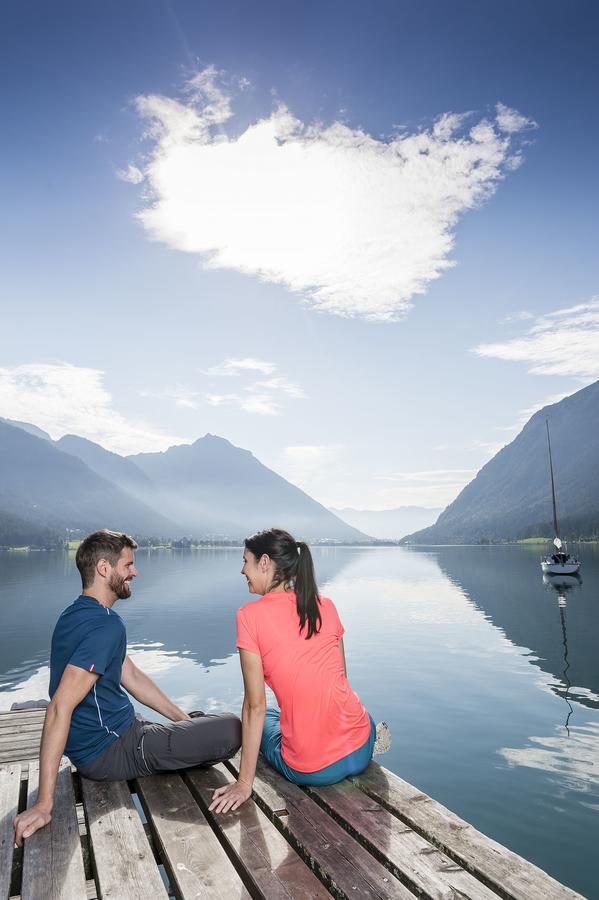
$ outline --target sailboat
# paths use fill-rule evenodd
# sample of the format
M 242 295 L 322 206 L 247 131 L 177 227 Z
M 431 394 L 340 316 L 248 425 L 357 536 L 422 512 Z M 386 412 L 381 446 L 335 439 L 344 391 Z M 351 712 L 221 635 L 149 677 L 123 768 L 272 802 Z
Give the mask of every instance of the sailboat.
M 559 529 L 557 515 L 554 478 L 549 427 L 548 419 L 546 419 L 546 423 L 550 469 L 553 511 L 553 524 L 555 535 L 553 543 L 555 548 L 555 552 L 541 559 L 541 567 L 543 572 L 552 575 L 573 575 L 579 572 L 580 566 L 579 560 L 570 555 L 567 551 L 566 545 L 561 539 L 559 535 Z

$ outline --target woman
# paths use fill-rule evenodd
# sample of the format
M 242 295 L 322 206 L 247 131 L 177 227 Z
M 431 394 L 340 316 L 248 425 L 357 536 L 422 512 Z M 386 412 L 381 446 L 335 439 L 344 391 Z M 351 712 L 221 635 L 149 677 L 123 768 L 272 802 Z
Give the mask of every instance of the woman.
M 251 796 L 259 749 L 271 766 L 294 783 L 316 785 L 331 784 L 364 770 L 371 759 L 375 740 L 375 724 L 347 681 L 343 642 L 344 630 L 332 601 L 318 595 L 310 549 L 304 542 L 297 542 L 285 530 L 271 529 L 256 534 L 245 541 L 243 573 L 247 580 L 249 593 L 262 595 L 259 600 L 246 604 L 237 612 L 237 638 L 245 690 L 242 717 L 242 752 L 238 778 L 235 783 L 215 790 L 210 809 L 220 813 L 235 809 Z M 266 709 L 265 681 L 275 693 L 281 710 Z

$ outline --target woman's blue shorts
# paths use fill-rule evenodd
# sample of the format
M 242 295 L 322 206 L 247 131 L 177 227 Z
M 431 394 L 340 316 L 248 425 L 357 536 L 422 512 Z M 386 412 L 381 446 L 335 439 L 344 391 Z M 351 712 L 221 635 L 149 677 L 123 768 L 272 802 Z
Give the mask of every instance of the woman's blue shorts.
M 288 765 L 282 757 L 281 750 L 282 735 L 280 725 L 280 713 L 279 709 L 267 708 L 260 750 L 267 762 L 277 771 L 291 782 L 300 785 L 322 786 L 336 783 L 351 775 L 356 775 L 362 772 L 368 765 L 372 757 L 376 734 L 375 722 L 370 717 L 371 731 L 369 738 L 361 747 L 344 757 L 318 771 L 306 773 L 295 770 Z

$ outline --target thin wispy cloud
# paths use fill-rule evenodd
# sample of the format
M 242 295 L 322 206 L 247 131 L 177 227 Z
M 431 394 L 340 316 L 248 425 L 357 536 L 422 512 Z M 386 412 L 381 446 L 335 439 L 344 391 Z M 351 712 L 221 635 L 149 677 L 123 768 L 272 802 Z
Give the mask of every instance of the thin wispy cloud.
M 375 480 L 389 483 L 376 492 L 377 497 L 388 506 L 397 505 L 445 506 L 455 499 L 460 492 L 475 476 L 478 470 L 473 468 L 463 469 L 439 469 L 408 471 L 403 471 L 375 476 Z
M 207 370 L 205 374 L 220 376 L 235 376 L 241 373 L 252 372 L 256 372 L 265 375 L 270 375 L 275 371 L 276 365 L 270 362 L 254 358 L 228 358 L 221 363 Z
M 144 176 L 139 168 L 131 164 L 130 163 L 126 169 L 118 169 L 116 172 L 117 177 L 123 181 L 137 185 L 144 181 Z
M 527 363 L 530 374 L 572 376 L 586 383 L 599 379 L 599 296 L 586 303 L 560 309 L 540 317 L 525 335 L 501 342 L 483 343 L 473 349 L 478 356 Z
M 139 396 L 146 398 L 150 398 L 168 401 L 173 403 L 177 408 L 184 409 L 194 410 L 198 409 L 201 404 L 202 394 L 198 391 L 192 390 L 184 386 L 178 385 L 177 386 L 157 391 L 143 390 L 139 391 Z
M 148 121 L 149 157 L 131 170 L 143 174 L 145 207 L 138 215 L 149 236 L 179 250 L 201 255 L 206 268 L 237 270 L 285 286 L 322 311 L 383 321 L 402 317 L 428 285 L 451 266 L 455 226 L 465 212 L 481 205 L 495 190 L 499 181 L 521 162 L 519 137 L 534 124 L 518 112 L 498 103 L 494 116 L 471 123 L 471 116 L 444 113 L 429 129 L 382 140 L 339 122 L 304 124 L 281 103 L 269 116 L 254 122 L 232 138 L 224 132 L 225 123 L 235 124 L 231 95 L 219 85 L 219 73 L 211 66 L 189 81 L 181 99 L 155 95 L 138 97 L 136 104 L 139 115 Z
M 499 320 L 501 324 L 511 324 L 515 322 L 520 322 L 533 320 L 535 317 L 532 313 L 526 310 L 522 310 L 517 312 L 508 314 Z
M 272 416 L 280 414 L 281 410 L 280 404 L 270 395 L 252 392 L 245 395 L 241 394 L 207 394 L 206 399 L 209 405 L 217 407 L 222 406 L 233 406 L 245 412 L 266 416 Z
M 0 416 L 31 422 L 45 430 L 55 439 L 67 433 L 73 433 L 99 443 L 112 451 L 125 454 L 134 452 L 163 450 L 175 443 L 181 443 L 182 439 L 165 433 L 143 422 L 137 422 L 123 416 L 117 411 L 112 397 L 104 384 L 104 372 L 91 368 L 79 367 L 65 363 L 51 364 L 30 364 L 0 369 Z
M 282 411 L 282 401 L 284 397 L 295 399 L 304 399 L 306 395 L 300 386 L 277 374 L 277 365 L 269 361 L 249 357 L 247 358 L 228 358 L 221 363 L 208 369 L 204 374 L 218 378 L 237 379 L 238 390 L 222 392 L 214 391 L 206 393 L 206 400 L 210 406 L 233 406 L 247 413 L 268 416 L 279 415 Z
M 477 469 L 437 469 L 435 470 L 427 470 L 398 472 L 387 475 L 379 475 L 374 477 L 378 480 L 407 483 L 420 483 L 427 482 L 431 483 L 448 482 L 452 483 L 463 478 L 471 479 L 476 473 Z

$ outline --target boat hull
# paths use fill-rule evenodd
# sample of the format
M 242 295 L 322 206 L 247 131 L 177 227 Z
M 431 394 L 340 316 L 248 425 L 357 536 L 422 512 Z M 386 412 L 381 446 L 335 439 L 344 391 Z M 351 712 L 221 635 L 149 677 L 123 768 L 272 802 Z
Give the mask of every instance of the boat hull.
M 550 561 L 542 561 L 541 566 L 543 573 L 554 575 L 572 575 L 578 573 L 580 566 L 580 562 L 576 561 L 563 564 L 557 563 Z

